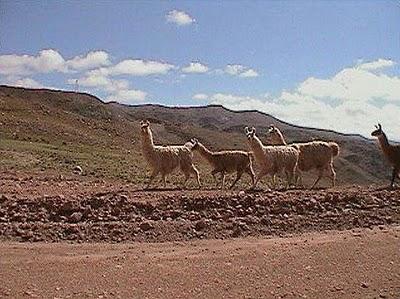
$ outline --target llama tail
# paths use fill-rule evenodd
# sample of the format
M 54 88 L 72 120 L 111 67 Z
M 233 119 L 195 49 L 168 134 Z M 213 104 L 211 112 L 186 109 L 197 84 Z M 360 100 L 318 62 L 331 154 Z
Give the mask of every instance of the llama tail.
M 340 151 L 339 145 L 337 143 L 333 142 L 330 142 L 328 143 L 332 151 L 332 157 L 335 157 L 339 155 Z

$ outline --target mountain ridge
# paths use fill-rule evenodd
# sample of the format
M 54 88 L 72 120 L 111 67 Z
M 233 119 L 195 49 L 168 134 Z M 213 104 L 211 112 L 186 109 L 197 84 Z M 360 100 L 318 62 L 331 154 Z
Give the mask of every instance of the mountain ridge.
M 1 124 L 0 135 L 6 145 L 0 147 L 0 152 L 9 157 L 0 162 L 0 167 L 5 165 L 4 169 L 31 169 L 35 171 L 39 169 L 55 169 L 57 164 L 59 171 L 68 171 L 74 163 L 84 165 L 90 175 L 106 176 L 128 179 L 130 172 L 144 179 L 145 175 L 142 170 L 147 167 L 140 150 L 139 121 L 148 118 L 152 123 L 155 142 L 159 144 L 183 144 L 191 138 L 196 137 L 212 150 L 229 149 L 247 149 L 247 143 L 243 131 L 244 126 L 254 126 L 264 142 L 264 135 L 270 124 L 277 125 L 284 133 L 288 142 L 298 142 L 316 139 L 339 142 L 342 154 L 335 161 L 340 184 L 367 184 L 385 181 L 389 175 L 388 165 L 384 161 L 379 149 L 374 141 L 357 134 L 347 134 L 324 129 L 310 128 L 290 124 L 267 113 L 254 110 L 237 111 L 215 104 L 204 106 L 183 106 L 173 107 L 157 104 L 126 105 L 114 102 L 105 103 L 99 98 L 87 93 L 42 89 L 27 89 L 18 87 L 0 86 L 0 100 Z M 207 173 L 209 167 L 197 156 L 196 160 Z M 30 167 L 24 167 L 22 162 L 11 157 L 21 157 Z

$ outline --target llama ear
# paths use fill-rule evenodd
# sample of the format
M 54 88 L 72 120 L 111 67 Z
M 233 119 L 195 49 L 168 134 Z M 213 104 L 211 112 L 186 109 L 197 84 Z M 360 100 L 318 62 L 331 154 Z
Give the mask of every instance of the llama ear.
M 147 120 L 144 122 L 148 125 L 150 125 L 150 122 Z
M 376 129 L 380 129 L 379 128 L 376 124 L 375 127 Z
M 257 132 L 256 131 L 255 127 L 252 127 L 252 131 L 251 131 L 253 134 Z
M 248 134 L 249 133 L 249 129 L 246 125 L 245 129 L 245 133 Z
M 378 127 L 380 131 L 382 128 L 380 123 L 378 123 Z

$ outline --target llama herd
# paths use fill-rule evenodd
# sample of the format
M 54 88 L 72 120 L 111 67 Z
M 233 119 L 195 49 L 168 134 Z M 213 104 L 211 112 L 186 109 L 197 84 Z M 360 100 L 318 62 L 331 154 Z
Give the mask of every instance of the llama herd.
M 146 188 L 149 188 L 154 178 L 160 174 L 165 188 L 166 184 L 166 176 L 172 173 L 178 167 L 185 177 L 183 188 L 192 174 L 196 177 L 198 187 L 201 187 L 199 172 L 193 163 L 193 152 L 197 152 L 209 163 L 212 168 L 211 174 L 214 178 L 215 183 L 218 188 L 217 174 L 221 173 L 221 188 L 225 189 L 225 174 L 236 173 L 236 178 L 230 187 L 231 189 L 238 182 L 244 173 L 248 174 L 252 181 L 252 188 L 255 188 L 258 182 L 267 175 L 272 176 L 274 187 L 276 174 L 285 173 L 287 188 L 302 184 L 302 173 L 314 169 L 318 170 L 318 177 L 311 189 L 315 186 L 327 171 L 334 187 L 336 176 L 333 166 L 333 160 L 339 153 L 339 145 L 333 142 L 315 141 L 305 143 L 287 144 L 280 130 L 271 125 L 266 135 L 270 145 L 264 145 L 257 135 L 255 128 L 245 128 L 249 151 L 233 150 L 227 150 L 214 152 L 207 148 L 195 138 L 192 139 L 184 145 L 176 146 L 177 145 L 162 146 L 154 145 L 152 132 L 149 121 L 141 121 L 140 129 L 143 155 L 153 171 Z M 257 163 L 259 169 L 257 175 L 253 172 L 253 161 Z
M 249 151 L 237 150 L 211 151 L 194 137 L 184 145 L 176 146 L 177 145 L 161 146 L 154 145 L 152 132 L 149 121 L 141 121 L 141 138 L 143 154 L 146 160 L 153 170 L 146 188 L 149 188 L 154 178 L 160 174 L 165 188 L 166 184 L 166 177 L 178 167 L 185 177 L 183 188 L 192 174 L 195 176 L 199 189 L 201 185 L 199 172 L 193 163 L 193 152 L 198 152 L 210 165 L 212 169 L 211 173 L 217 188 L 219 184 L 216 175 L 221 173 L 221 188 L 225 189 L 225 174 L 236 173 L 236 178 L 229 188 L 233 188 L 245 172 L 252 180 L 252 188 L 255 188 L 258 182 L 267 175 L 271 175 L 274 188 L 276 175 L 283 173 L 286 175 L 286 186 L 303 186 L 302 173 L 314 170 L 318 171 L 318 176 L 311 188 L 315 187 L 324 175 L 328 176 L 331 180 L 332 187 L 335 187 L 336 175 L 333 164 L 333 159 L 339 155 L 340 149 L 338 144 L 334 142 L 316 141 L 287 144 L 281 131 L 276 127 L 272 125 L 268 128 L 266 138 L 268 145 L 264 145 L 256 133 L 256 129 L 246 127 L 245 130 Z M 390 187 L 393 187 L 396 176 L 400 179 L 400 145 L 394 145 L 390 144 L 379 123 L 370 135 L 377 137 L 382 151 L 384 155 L 393 168 Z M 254 160 L 258 166 L 258 174 L 254 173 L 253 166 Z

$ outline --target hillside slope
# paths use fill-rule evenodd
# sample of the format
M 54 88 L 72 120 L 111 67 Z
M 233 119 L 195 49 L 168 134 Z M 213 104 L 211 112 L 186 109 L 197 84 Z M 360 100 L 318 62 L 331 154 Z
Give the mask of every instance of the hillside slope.
M 74 165 L 81 165 L 87 175 L 103 178 L 123 179 L 135 183 L 142 183 L 148 172 L 140 150 L 139 129 L 139 120 L 149 119 L 152 124 L 156 144 L 182 144 L 194 136 L 212 149 L 247 149 L 246 141 L 243 131 L 244 126 L 255 126 L 262 140 L 269 124 L 279 126 L 289 141 L 302 141 L 314 139 L 333 140 L 341 146 L 340 157 L 335 160 L 339 184 L 362 184 L 381 183 L 387 179 L 390 172 L 375 142 L 356 135 L 347 135 L 324 130 L 305 128 L 291 125 L 264 113 L 253 111 L 235 112 L 220 106 L 194 107 L 166 107 L 155 105 L 126 106 L 115 103 L 104 103 L 96 97 L 87 94 L 49 90 L 36 90 L 4 86 L 0 86 L 0 172 L 55 173 L 70 173 Z M 207 174 L 208 166 L 197 156 L 196 160 L 206 182 L 211 180 Z

